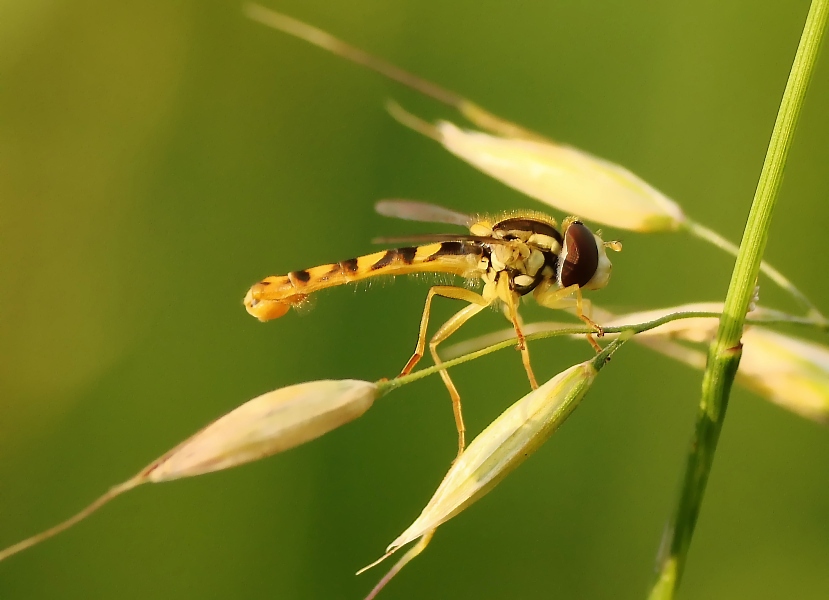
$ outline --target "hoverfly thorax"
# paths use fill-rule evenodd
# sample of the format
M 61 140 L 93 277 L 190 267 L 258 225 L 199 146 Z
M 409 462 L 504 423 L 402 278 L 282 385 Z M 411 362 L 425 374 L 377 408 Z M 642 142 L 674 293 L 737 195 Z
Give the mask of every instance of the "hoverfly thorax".
M 471 227 L 472 234 L 490 236 L 494 242 L 488 246 L 488 275 L 483 280 L 494 279 L 497 274 L 506 275 L 509 279 L 509 290 L 521 296 L 539 288 L 568 288 L 572 286 L 593 290 L 605 287 L 609 281 L 611 265 L 606 253 L 607 246 L 618 250 L 618 242 L 606 243 L 595 233 L 575 217 L 566 218 L 560 231 L 555 221 L 539 213 L 529 213 L 521 216 L 515 216 L 495 222 L 480 221 Z
M 521 296 L 533 291 L 542 281 L 554 279 L 563 237 L 556 227 L 556 222 L 545 215 L 533 213 L 525 216 L 505 218 L 491 225 L 484 220 L 471 226 L 471 231 L 476 234 L 491 237 L 494 243 L 488 245 L 488 277 L 484 275 L 484 280 L 492 279 L 499 275 L 509 278 L 509 290 Z

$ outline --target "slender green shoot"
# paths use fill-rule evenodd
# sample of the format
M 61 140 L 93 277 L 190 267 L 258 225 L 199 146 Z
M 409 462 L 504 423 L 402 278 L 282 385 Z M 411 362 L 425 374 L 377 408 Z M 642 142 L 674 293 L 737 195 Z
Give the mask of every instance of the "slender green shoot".
M 756 284 L 789 149 L 829 15 L 829 0 L 813 0 L 808 15 L 778 113 L 728 290 L 716 338 L 710 347 L 695 430 L 689 453 L 678 503 L 664 539 L 663 554 L 659 559 L 657 579 L 650 593 L 650 600 L 668 600 L 673 598 L 681 578 L 725 416 L 730 392 L 742 354 L 741 339 L 748 309 Z
M 515 346 L 517 338 L 511 337 L 491 345 L 430 367 L 424 368 L 402 377 L 377 382 L 382 395 L 403 386 L 446 369 L 477 359 L 494 352 Z M 680 311 L 649 321 L 627 325 L 602 327 L 605 334 L 638 334 L 658 327 L 675 320 L 694 318 L 720 318 L 722 313 L 706 311 Z M 525 335 L 525 340 L 530 341 L 563 336 L 584 335 L 596 332 L 585 324 L 572 327 L 541 331 Z M 746 319 L 746 323 L 771 325 L 790 324 L 801 325 L 813 328 L 816 324 L 807 318 L 775 312 L 768 318 Z
M 824 324 L 829 323 L 826 318 L 803 292 L 778 270 L 763 260 L 760 264 L 760 271 L 768 277 L 782 289 L 790 294 L 807 312 L 807 316 L 818 324 Z M 689 219 L 685 224 L 686 230 L 693 235 L 715 246 L 736 257 L 740 248 L 710 228 Z

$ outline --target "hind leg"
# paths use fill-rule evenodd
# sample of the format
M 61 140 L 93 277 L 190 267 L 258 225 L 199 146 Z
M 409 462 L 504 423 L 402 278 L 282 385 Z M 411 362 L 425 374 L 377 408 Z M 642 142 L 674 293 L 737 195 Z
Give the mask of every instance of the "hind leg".
M 454 333 L 469 319 L 491 304 L 479 294 L 468 289 L 451 286 L 435 286 L 429 289 L 421 321 L 417 344 L 414 352 L 399 376 L 404 376 L 412 371 L 424 354 L 432 301 L 435 296 L 439 296 L 467 301 L 468 305 L 459 311 L 443 324 L 431 339 L 429 345 L 431 354 L 437 366 L 442 363 L 437 351 L 437 346 Z M 465 446 L 465 426 L 463 421 L 460 396 L 447 371 L 441 370 L 440 375 L 450 395 L 458 434 L 458 457 L 462 453 Z
M 473 291 L 467 289 L 454 286 L 433 286 L 428 292 L 422 316 L 419 330 L 418 339 L 414 353 L 405 366 L 398 377 L 404 376 L 410 373 L 424 355 L 428 325 L 430 316 L 432 299 L 437 296 L 461 300 L 482 307 L 489 306 L 491 302 L 486 300 L 479 294 Z
M 468 320 L 483 310 L 487 306 L 478 304 L 470 304 L 459 311 L 443 324 L 431 339 L 429 343 L 430 352 L 436 365 L 443 364 L 437 351 L 437 346 L 453 334 Z M 443 369 L 439 372 L 444 384 L 449 392 L 452 403 L 458 436 L 458 458 L 462 453 L 465 447 L 465 427 L 462 415 L 461 398 L 447 370 Z

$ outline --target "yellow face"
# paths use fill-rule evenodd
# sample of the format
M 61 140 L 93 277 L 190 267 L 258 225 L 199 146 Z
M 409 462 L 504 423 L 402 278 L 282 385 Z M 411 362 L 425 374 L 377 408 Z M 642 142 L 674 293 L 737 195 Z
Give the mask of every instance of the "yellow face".
M 599 254 L 599 261 L 593 276 L 584 287 L 585 289 L 594 290 L 600 289 L 606 286 L 609 281 L 612 269 L 612 265 L 606 253 L 606 248 L 609 247 L 621 249 L 621 245 L 617 242 L 610 242 L 613 246 L 608 246 L 601 238 L 600 236 L 594 233 L 593 235 Z

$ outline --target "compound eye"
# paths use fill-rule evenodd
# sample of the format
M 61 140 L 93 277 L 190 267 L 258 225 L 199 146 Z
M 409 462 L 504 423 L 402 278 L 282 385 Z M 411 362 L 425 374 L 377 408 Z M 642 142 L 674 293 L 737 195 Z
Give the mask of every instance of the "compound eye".
M 596 273 L 599 263 L 599 250 L 594 236 L 590 229 L 578 221 L 573 221 L 565 232 L 561 258 L 562 262 L 560 276 L 560 282 L 564 288 L 575 284 L 582 287 L 588 283 Z

